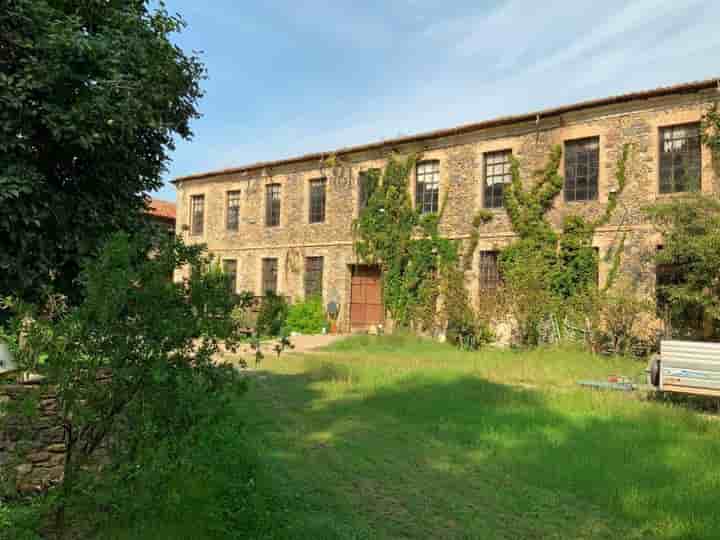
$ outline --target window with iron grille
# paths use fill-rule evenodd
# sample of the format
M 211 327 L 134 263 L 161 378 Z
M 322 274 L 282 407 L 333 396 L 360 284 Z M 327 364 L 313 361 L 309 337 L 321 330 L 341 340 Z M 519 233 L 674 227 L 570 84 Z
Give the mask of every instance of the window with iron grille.
M 228 289 L 230 293 L 235 293 L 237 288 L 237 260 L 223 260 L 223 272 L 227 278 Z
M 309 223 L 319 223 L 325 221 L 326 193 L 326 178 L 322 178 L 318 179 L 310 180 L 310 194 L 309 217 Z
M 598 195 L 599 147 L 599 137 L 590 138 L 565 142 L 565 181 L 564 192 L 565 200 L 569 202 L 578 201 L 596 200 Z
M 415 204 L 420 213 L 436 213 L 439 209 L 439 184 L 440 172 L 439 161 L 425 161 L 417 164 L 416 171 L 416 197 Z
M 278 262 L 276 258 L 264 258 L 262 261 L 262 292 L 264 296 L 269 292 L 277 294 L 278 274 Z
M 659 189 L 660 193 L 669 193 L 700 190 L 701 177 L 701 160 L 700 127 L 698 123 L 677 126 L 673 126 L 660 129 L 660 182 Z
M 360 172 L 359 178 L 358 209 L 359 212 L 366 208 L 376 186 L 380 176 L 380 169 L 371 169 L 369 170 Z
M 227 194 L 227 207 L 226 226 L 228 231 L 239 231 L 240 211 L 241 191 L 229 191 Z
M 511 163 L 511 158 L 512 152 L 508 150 L 499 151 L 486 153 L 484 157 L 484 178 L 483 203 L 484 208 L 502 208 L 504 205 L 504 186 L 512 182 Z
M 501 281 L 498 264 L 498 251 L 480 251 L 479 280 L 481 291 L 493 291 L 497 289 Z
M 270 184 L 266 186 L 266 226 L 278 226 L 280 223 L 281 199 L 281 188 L 280 184 Z
M 324 261 L 323 257 L 307 257 L 305 260 L 305 297 L 309 298 L 314 296 L 318 296 L 322 297 L 323 289 L 323 269 Z
M 191 197 L 191 233 L 194 235 L 202 235 L 204 230 L 204 202 L 205 198 L 204 195 L 195 195 Z

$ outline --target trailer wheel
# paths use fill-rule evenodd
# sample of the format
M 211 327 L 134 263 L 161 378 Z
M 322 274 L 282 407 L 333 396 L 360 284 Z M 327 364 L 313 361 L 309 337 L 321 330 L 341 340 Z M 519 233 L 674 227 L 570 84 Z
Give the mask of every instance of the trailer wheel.
M 660 358 L 656 357 L 652 359 L 650 369 L 650 382 L 654 387 L 659 387 L 660 383 Z

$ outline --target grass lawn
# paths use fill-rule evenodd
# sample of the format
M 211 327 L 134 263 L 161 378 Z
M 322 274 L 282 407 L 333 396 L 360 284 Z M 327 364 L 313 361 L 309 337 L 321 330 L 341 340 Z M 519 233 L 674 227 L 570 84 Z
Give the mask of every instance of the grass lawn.
M 278 501 L 285 537 L 304 539 L 337 538 L 673 538 L 720 538 L 720 513 L 715 505 L 720 488 L 720 423 L 683 406 L 641 399 L 621 393 L 591 391 L 575 386 L 579 378 L 603 378 L 612 373 L 640 376 L 645 366 L 629 360 L 598 358 L 578 351 L 543 349 L 531 352 L 489 351 L 467 354 L 442 345 L 395 337 L 377 338 L 360 337 L 340 342 L 321 354 L 266 359 L 241 405 Z

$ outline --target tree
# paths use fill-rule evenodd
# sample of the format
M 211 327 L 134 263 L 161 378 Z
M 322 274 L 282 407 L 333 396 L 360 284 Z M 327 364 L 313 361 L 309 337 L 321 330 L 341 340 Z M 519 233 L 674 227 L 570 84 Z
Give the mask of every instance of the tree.
M 0 297 L 11 293 L 34 301 L 44 287 L 50 285 L 74 299 L 81 259 L 90 254 L 114 231 L 140 228 L 145 207 L 144 192 L 158 189 L 175 136 L 191 138 L 190 121 L 199 116 L 195 106 L 202 94 L 199 85 L 205 69 L 195 56 L 186 54 L 169 39 L 185 26 L 181 17 L 168 15 L 163 6 L 152 10 L 147 0 L 106 1 L 102 0 L 5 0 L 0 11 L 0 224 Z
M 200 247 L 183 245 L 179 240 L 169 239 L 148 257 L 151 238 L 130 238 L 123 232 L 112 237 L 98 256 L 87 259 L 82 272 L 83 299 L 80 305 L 67 307 L 55 296 L 40 310 L 16 300 L 8 301 L 16 316 L 11 320 L 8 331 L 0 330 L 0 338 L 8 344 L 23 371 L 41 374 L 57 396 L 59 420 L 64 429 L 66 450 L 62 485 L 57 498 L 56 525 L 60 537 L 64 530 L 65 507 L 76 493 L 86 467 L 93 464 L 99 451 L 108 452 L 115 468 L 131 467 L 139 456 L 162 443 L 182 444 L 183 436 L 194 426 L 211 418 L 219 419 L 230 408 L 233 396 L 245 388 L 235 369 L 215 362 L 220 342 L 233 351 L 238 339 L 237 329 L 230 316 L 235 300 L 227 293 L 227 282 L 214 272 L 202 270 L 211 264 Z M 166 277 L 175 269 L 187 265 L 193 268 L 190 279 L 183 283 L 174 283 Z
M 692 193 L 665 203 L 657 204 L 647 209 L 648 215 L 663 237 L 663 248 L 656 253 L 656 263 L 667 267 L 665 283 L 660 283 L 658 289 L 659 297 L 668 311 L 665 315 L 675 331 L 686 334 L 702 333 L 705 338 L 717 336 L 720 323 L 720 225 L 720 202 L 715 198 L 698 193 Z

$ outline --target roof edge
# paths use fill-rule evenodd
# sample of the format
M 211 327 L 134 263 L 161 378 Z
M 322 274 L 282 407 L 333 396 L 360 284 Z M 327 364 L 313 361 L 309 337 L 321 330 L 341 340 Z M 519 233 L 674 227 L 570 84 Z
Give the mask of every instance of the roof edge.
M 373 150 L 448 136 L 457 135 L 479 130 L 535 120 L 540 117 L 550 117 L 586 109 L 676 94 L 692 93 L 715 88 L 720 92 L 720 78 L 708 79 L 647 90 L 627 93 L 604 98 L 583 101 L 572 104 L 531 112 L 460 125 L 455 127 L 431 131 L 359 145 L 344 147 L 331 151 L 311 153 L 282 159 L 254 163 L 242 166 L 214 170 L 177 177 L 171 183 L 183 182 L 225 175 L 252 171 L 265 168 L 323 159 L 331 155 L 342 155 Z

